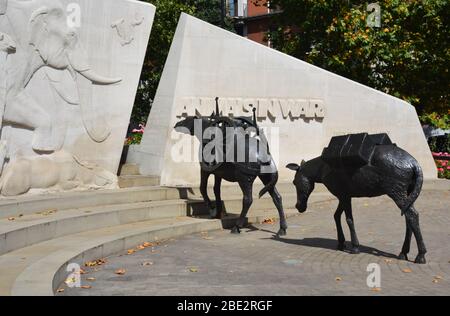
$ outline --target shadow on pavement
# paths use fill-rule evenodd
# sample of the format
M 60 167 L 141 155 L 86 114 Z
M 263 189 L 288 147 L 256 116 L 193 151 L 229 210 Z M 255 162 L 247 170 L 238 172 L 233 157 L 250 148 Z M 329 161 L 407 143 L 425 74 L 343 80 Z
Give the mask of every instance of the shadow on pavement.
M 290 239 L 279 237 L 272 237 L 273 240 L 290 244 L 304 246 L 308 247 L 319 248 L 338 251 L 337 248 L 337 241 L 333 239 L 321 238 L 314 238 L 294 239 Z M 398 256 L 391 253 L 385 252 L 374 248 L 361 245 L 360 248 L 360 252 L 376 256 L 379 256 L 389 258 L 398 258 Z M 346 243 L 346 248 L 349 249 L 350 247 L 350 243 Z M 345 252 L 350 253 L 347 249 Z

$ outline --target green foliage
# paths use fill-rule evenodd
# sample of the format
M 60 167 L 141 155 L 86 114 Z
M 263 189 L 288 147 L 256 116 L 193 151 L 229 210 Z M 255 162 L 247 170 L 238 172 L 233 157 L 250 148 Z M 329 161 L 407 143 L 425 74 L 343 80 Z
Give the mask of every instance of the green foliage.
M 445 130 L 449 130 L 450 128 L 450 115 L 448 114 L 440 115 L 436 112 L 432 112 L 432 113 L 425 114 L 420 116 L 420 119 L 423 124 L 433 126 L 431 127 L 439 128 Z
M 126 139 L 125 144 L 126 145 L 137 145 L 141 143 L 143 135 L 143 133 L 133 133 Z
M 368 27 L 367 1 L 317 0 L 272 0 L 271 4 L 279 7 L 284 11 L 275 18 L 270 36 L 275 48 L 289 54 L 336 73 L 403 99 L 415 105 L 420 113 L 435 111 L 439 113 L 447 113 L 449 106 L 449 78 L 448 67 L 450 62 L 449 27 L 450 2 L 446 0 L 411 0 L 407 1 L 395 0 L 377 1 L 381 8 L 381 28 Z
M 180 15 L 183 12 L 197 17 L 208 22 L 218 26 L 222 24 L 221 13 L 221 0 L 142 0 L 140 1 L 148 2 L 156 6 L 156 13 L 151 34 L 138 90 L 132 115 L 132 122 L 146 122 L 162 73 L 167 56 L 173 39 Z M 224 27 L 229 30 L 233 30 L 231 21 L 226 19 Z

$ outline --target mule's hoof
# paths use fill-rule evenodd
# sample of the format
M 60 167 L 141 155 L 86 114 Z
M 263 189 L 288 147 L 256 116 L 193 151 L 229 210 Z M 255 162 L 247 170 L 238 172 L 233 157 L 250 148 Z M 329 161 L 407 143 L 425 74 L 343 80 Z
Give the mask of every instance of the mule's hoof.
M 276 235 L 278 237 L 286 236 L 287 234 L 287 230 L 283 228 L 281 228 Z
M 360 250 L 359 247 L 352 247 L 352 249 L 350 251 L 351 254 L 360 254 Z
M 398 257 L 399 261 L 400 260 L 408 261 L 408 257 L 407 254 L 401 253 L 400 253 Z
M 233 234 L 240 234 L 240 228 L 236 226 L 231 230 L 232 235 Z
M 345 249 L 345 243 L 339 243 L 337 247 L 337 250 L 340 251 L 344 251 Z
M 426 264 L 426 260 L 424 255 L 418 255 L 415 260 L 415 263 L 418 264 Z

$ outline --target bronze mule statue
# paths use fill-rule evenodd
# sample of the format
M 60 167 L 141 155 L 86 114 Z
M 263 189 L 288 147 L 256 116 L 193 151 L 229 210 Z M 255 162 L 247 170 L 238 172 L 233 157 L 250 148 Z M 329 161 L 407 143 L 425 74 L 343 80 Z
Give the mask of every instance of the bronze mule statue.
M 314 189 L 315 183 L 323 183 L 331 193 L 339 199 L 339 204 L 334 216 L 337 228 L 338 250 L 344 250 L 345 239 L 341 223 L 341 216 L 344 211 L 351 235 L 352 253 L 359 253 L 359 243 L 356 232 L 352 212 L 351 198 L 372 197 L 388 195 L 400 209 L 406 220 L 406 234 L 402 250 L 398 258 L 408 260 L 412 234 L 414 234 L 418 247 L 418 254 L 414 262 L 422 265 L 426 263 L 425 255 L 427 251 L 422 236 L 419 224 L 419 215 L 415 208 L 414 203 L 420 194 L 423 182 L 423 174 L 419 163 L 410 154 L 393 144 L 386 134 L 371 135 L 365 134 L 353 134 L 333 138 L 329 147 L 324 150 L 322 156 L 300 164 L 290 164 L 286 167 L 297 172 L 294 181 L 297 192 L 297 203 L 296 208 L 302 213 L 306 211 L 308 199 Z
M 265 186 L 259 193 L 260 199 L 266 192 L 270 194 L 279 213 L 280 221 L 280 228 L 276 236 L 286 236 L 287 225 L 282 203 L 282 198 L 276 188 L 278 180 L 278 173 L 275 163 L 270 155 L 264 134 L 257 128 L 255 111 L 253 118 L 242 117 L 232 118 L 221 116 L 218 104 L 218 98 L 216 98 L 216 112 L 209 117 L 188 116 L 175 125 L 176 131 L 198 137 L 201 145 L 200 151 L 201 157 L 201 181 L 200 188 L 201 194 L 212 214 L 216 211 L 216 217 L 221 219 L 224 214 L 221 192 L 221 186 L 222 180 L 239 184 L 243 194 L 243 202 L 241 215 L 231 233 L 239 234 L 244 225 L 247 214 L 253 202 L 253 182 L 259 177 Z M 221 129 L 226 138 L 224 136 L 223 147 L 219 145 L 227 159 L 223 161 L 206 161 L 203 153 L 210 140 L 205 140 L 205 130 L 211 127 Z M 214 192 L 216 199 L 216 208 L 214 208 L 207 192 L 208 179 L 211 175 L 215 176 Z M 228 159 L 226 144 L 235 147 L 233 159 Z M 245 153 L 245 160 L 236 159 L 240 147 Z M 225 132 L 225 128 L 231 128 L 234 134 L 230 136 Z M 195 131 L 195 125 L 201 123 L 201 131 Z M 256 131 L 252 135 L 249 130 Z

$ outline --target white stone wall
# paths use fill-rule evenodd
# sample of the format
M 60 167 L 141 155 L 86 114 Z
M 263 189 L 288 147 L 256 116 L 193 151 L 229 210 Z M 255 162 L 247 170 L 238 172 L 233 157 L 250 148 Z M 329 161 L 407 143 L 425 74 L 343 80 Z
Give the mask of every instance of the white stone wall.
M 0 32 L 8 35 L 15 43 L 15 50 L 5 53 L 0 44 L 0 73 L 7 73 L 2 79 L 8 91 L 0 96 L 2 120 L 1 129 L 0 163 L 3 168 L 0 184 L 1 195 L 15 195 L 32 192 L 115 187 L 117 181 L 116 174 L 135 97 L 155 12 L 155 6 L 132 0 L 1 0 L 3 9 L 0 13 Z

